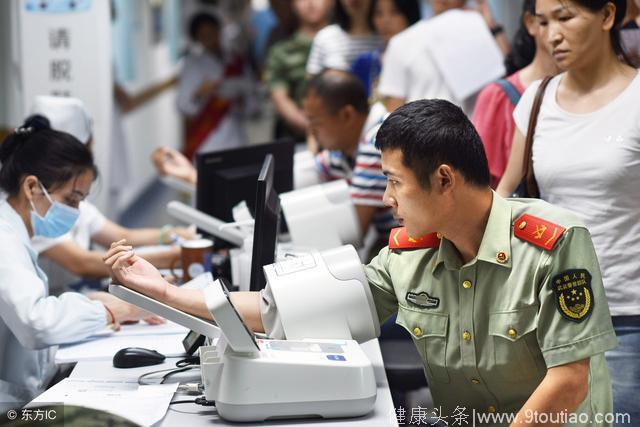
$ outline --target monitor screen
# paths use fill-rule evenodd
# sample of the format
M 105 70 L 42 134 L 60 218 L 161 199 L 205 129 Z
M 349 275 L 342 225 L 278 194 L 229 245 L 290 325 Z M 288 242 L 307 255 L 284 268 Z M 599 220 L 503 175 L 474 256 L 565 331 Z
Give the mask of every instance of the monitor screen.
M 198 179 L 196 197 L 196 208 L 200 211 L 226 222 L 233 222 L 232 208 L 245 199 L 251 212 L 255 213 L 256 182 L 266 155 L 272 154 L 277 165 L 274 171 L 274 189 L 280 193 L 287 192 L 293 190 L 293 167 L 294 141 L 283 140 L 277 142 L 198 154 L 196 158 L 196 163 Z
M 275 263 L 277 238 L 279 230 L 280 214 L 280 203 L 278 194 L 274 188 L 274 182 L 275 160 L 273 155 L 269 154 L 265 159 L 258 178 L 255 202 L 256 206 L 251 268 L 250 291 L 259 291 L 265 287 L 266 281 L 262 266 Z

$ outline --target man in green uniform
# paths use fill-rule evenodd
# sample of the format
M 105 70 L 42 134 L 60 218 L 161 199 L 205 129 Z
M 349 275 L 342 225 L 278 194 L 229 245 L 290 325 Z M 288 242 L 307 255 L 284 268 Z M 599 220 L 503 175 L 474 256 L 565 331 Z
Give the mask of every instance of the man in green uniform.
M 380 322 L 398 311 L 397 322 L 410 332 L 425 365 L 425 370 L 438 412 L 442 418 L 474 410 L 478 422 L 507 425 L 513 420 L 492 418 L 504 414 L 517 414 L 517 425 L 538 425 L 550 422 L 571 425 L 608 425 L 603 418 L 612 411 L 611 387 L 603 353 L 616 345 L 595 252 L 587 229 L 570 213 L 538 200 L 504 200 L 490 190 L 488 166 L 479 136 L 460 108 L 442 100 L 421 100 L 406 105 L 392 113 L 379 129 L 376 145 L 381 149 L 383 170 L 388 179 L 385 200 L 403 227 L 392 231 L 386 248 L 365 268 Z M 210 317 L 201 292 L 176 288 L 166 283 L 156 270 L 117 241 L 105 258 L 117 281 L 174 306 L 203 317 Z M 233 293 L 232 301 L 250 327 L 258 331 L 281 331 L 276 309 L 267 289 L 264 293 Z

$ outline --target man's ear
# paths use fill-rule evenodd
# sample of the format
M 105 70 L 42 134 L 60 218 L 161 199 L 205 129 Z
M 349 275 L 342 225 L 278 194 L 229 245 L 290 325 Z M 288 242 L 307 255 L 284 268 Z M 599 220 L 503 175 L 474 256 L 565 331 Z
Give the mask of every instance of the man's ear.
M 345 105 L 339 110 L 338 114 L 341 121 L 345 123 L 349 122 L 355 117 L 357 113 L 355 109 L 352 105 Z
M 435 183 L 440 193 L 444 193 L 452 190 L 458 180 L 453 170 L 450 166 L 446 164 L 442 164 L 436 169 L 435 176 Z

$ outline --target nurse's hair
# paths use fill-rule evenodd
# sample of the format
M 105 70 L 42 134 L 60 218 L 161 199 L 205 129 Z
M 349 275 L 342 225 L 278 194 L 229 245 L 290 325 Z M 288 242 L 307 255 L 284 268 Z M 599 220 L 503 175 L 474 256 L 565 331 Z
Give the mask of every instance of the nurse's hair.
M 30 175 L 36 176 L 44 187 L 52 191 L 89 170 L 97 178 L 97 171 L 91 151 L 85 145 L 69 134 L 50 129 L 49 119 L 39 115 L 35 115 L 26 119 L 23 125 L 7 136 L 0 146 L 0 187 L 10 196 L 18 195 L 23 178 Z
M 439 99 L 424 99 L 403 105 L 388 116 L 381 126 L 376 136 L 376 147 L 383 152 L 396 149 L 401 151 L 403 164 L 412 171 L 423 189 L 430 190 L 431 176 L 441 164 L 446 164 L 461 173 L 466 182 L 477 187 L 489 187 L 489 173 L 488 164 L 482 141 L 476 130 L 461 108 L 448 101 Z

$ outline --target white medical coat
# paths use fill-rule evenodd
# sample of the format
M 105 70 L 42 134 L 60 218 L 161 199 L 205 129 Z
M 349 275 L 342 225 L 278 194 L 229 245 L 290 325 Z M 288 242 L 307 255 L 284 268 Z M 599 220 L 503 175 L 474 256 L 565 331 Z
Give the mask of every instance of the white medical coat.
M 28 402 L 42 391 L 55 373 L 54 354 L 57 345 L 82 340 L 105 328 L 107 315 L 103 304 L 76 293 L 66 293 L 56 298 L 49 295 L 47 277 L 37 265 L 37 255 L 31 246 L 28 232 L 21 218 L 5 199 L 0 204 L 0 402 Z

